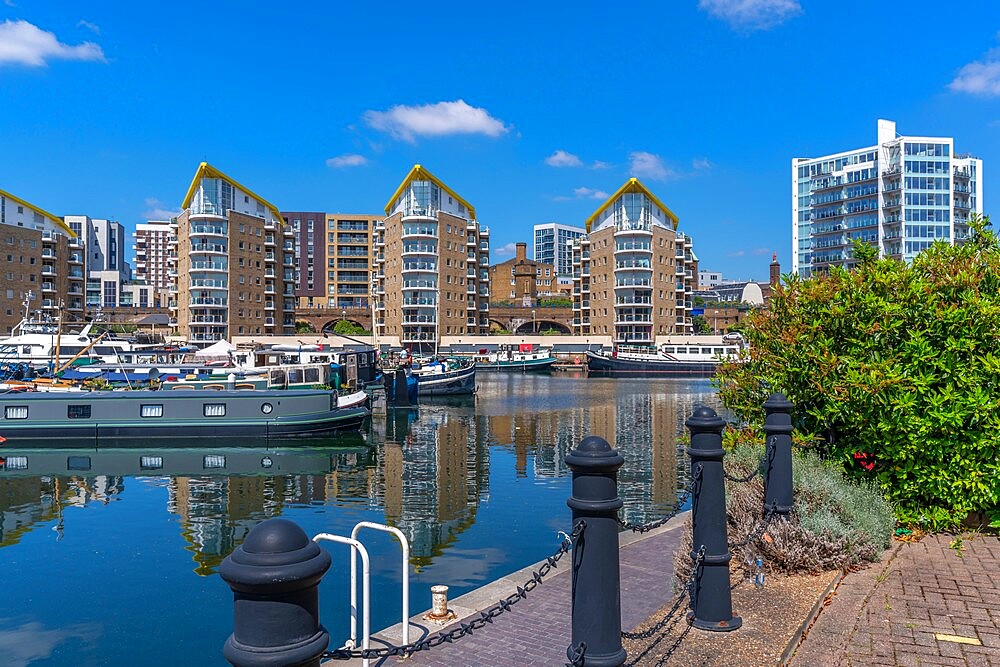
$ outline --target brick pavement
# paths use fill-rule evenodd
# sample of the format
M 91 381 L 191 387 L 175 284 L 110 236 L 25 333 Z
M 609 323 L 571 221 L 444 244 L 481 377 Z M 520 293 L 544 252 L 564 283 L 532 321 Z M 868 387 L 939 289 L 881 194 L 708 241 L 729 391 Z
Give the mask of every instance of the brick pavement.
M 804 667 L 816 665 L 839 667 L 867 665 L 1000 667 L 1000 538 L 979 536 L 963 539 L 963 557 L 948 547 L 954 536 L 935 535 L 926 537 L 919 542 L 897 545 L 891 558 L 882 566 L 847 575 L 793 657 L 791 665 Z
M 560 666 L 566 664 L 566 649 L 570 642 L 570 600 L 571 590 L 569 558 L 561 560 L 558 569 L 523 600 L 484 629 L 455 642 L 416 654 L 402 661 L 391 658 L 371 663 L 375 665 L 404 665 L 411 667 L 430 665 L 457 667 L 525 667 L 537 665 Z M 681 542 L 684 513 L 660 529 L 643 536 L 622 533 L 620 554 L 622 623 L 624 631 L 635 628 L 672 598 L 673 554 Z M 509 577 L 512 583 L 495 596 L 480 596 L 476 608 L 487 608 L 515 590 L 529 576 L 523 571 Z M 455 600 L 449 606 L 457 609 L 465 607 L 464 598 L 477 596 L 474 592 Z M 411 625 L 411 642 L 424 635 Z M 416 622 L 431 633 L 438 631 L 438 627 L 427 627 L 427 622 Z M 379 647 L 378 638 L 373 637 L 372 648 Z M 327 665 L 344 665 L 349 663 L 332 661 Z

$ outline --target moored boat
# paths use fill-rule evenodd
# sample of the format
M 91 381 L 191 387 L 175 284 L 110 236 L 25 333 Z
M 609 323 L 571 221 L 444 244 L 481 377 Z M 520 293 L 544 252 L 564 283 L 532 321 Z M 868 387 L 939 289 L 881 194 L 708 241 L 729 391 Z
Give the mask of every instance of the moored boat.
M 521 372 L 550 370 L 556 359 L 551 353 L 551 349 L 536 347 L 529 345 L 503 347 L 493 352 L 482 352 L 474 357 L 478 369 L 498 371 L 516 371 Z
M 414 364 L 411 368 L 412 376 L 417 379 L 418 396 L 464 395 L 473 394 L 476 388 L 475 375 L 477 365 L 474 360 L 458 359 L 435 359 Z
M 204 445 L 207 439 L 257 438 L 278 439 L 317 436 L 341 430 L 358 428 L 370 412 L 362 406 L 341 407 L 335 392 L 320 390 L 241 391 L 233 390 L 187 390 L 165 391 L 136 390 L 124 391 L 10 393 L 0 395 L 0 435 L 11 445 L 54 447 L 77 446 L 116 446 L 116 441 L 184 439 L 192 445 Z
M 712 377 L 723 362 L 737 358 L 741 346 L 730 344 L 665 344 L 660 346 L 617 345 L 609 355 L 603 352 L 586 351 L 588 371 L 594 374 L 676 377 Z

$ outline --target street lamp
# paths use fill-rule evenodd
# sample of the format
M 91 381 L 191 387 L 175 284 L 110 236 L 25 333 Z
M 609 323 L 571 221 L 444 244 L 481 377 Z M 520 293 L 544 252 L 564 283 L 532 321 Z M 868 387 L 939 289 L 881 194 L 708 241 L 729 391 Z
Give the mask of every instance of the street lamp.
M 714 310 L 713 321 L 713 335 L 714 335 L 718 333 L 717 324 L 718 310 Z
M 534 309 L 530 312 L 532 312 L 532 332 L 533 334 L 537 334 L 537 332 L 535 310 Z

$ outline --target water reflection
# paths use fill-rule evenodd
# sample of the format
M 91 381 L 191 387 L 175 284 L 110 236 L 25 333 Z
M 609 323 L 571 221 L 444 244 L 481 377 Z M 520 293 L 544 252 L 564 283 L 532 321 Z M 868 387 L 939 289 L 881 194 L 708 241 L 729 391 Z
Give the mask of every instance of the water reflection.
M 418 571 L 441 556 L 476 522 L 478 509 L 490 500 L 491 448 L 512 453 L 514 477 L 525 485 L 520 497 L 526 510 L 533 508 L 533 485 L 567 481 L 566 454 L 587 434 L 601 435 L 619 448 L 627 461 L 619 473 L 619 487 L 629 522 L 653 520 L 674 506 L 685 462 L 676 445 L 684 420 L 698 403 L 715 401 L 708 382 L 587 379 L 527 375 L 483 378 L 475 400 L 421 406 L 418 412 L 401 411 L 373 420 L 366 438 L 373 446 L 358 447 L 359 435 L 347 436 L 338 448 L 179 450 L 5 450 L 0 468 L 0 548 L 16 547 L 26 533 L 45 525 L 62 535 L 67 528 L 65 508 L 106 504 L 121 497 L 129 483 L 164 486 L 168 511 L 179 518 L 180 533 L 200 575 L 210 575 L 260 520 L 284 514 L 289 507 L 318 507 L 329 513 L 351 507 L 382 512 L 386 523 L 400 528 L 411 541 L 412 564 Z M 473 553 L 478 561 L 500 562 L 504 559 L 481 551 Z

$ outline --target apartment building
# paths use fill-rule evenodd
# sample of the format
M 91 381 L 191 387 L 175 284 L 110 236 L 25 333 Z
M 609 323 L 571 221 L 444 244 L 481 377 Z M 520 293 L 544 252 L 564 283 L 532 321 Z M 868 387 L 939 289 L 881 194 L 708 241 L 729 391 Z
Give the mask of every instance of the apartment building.
M 182 203 L 183 212 L 176 219 L 176 270 L 172 271 L 176 301 L 171 304 L 176 332 L 192 343 L 204 345 L 237 335 L 277 335 L 294 333 L 295 291 L 295 261 L 293 232 L 274 205 L 204 161 L 199 166 Z
M 573 272 L 571 242 L 585 235 L 587 231 L 583 228 L 551 222 L 543 224 L 534 225 L 533 230 L 534 235 L 533 256 L 534 261 L 553 266 L 560 281 L 566 283 L 571 281 Z
M 527 244 L 519 241 L 515 246 L 515 257 L 490 267 L 491 298 L 495 300 L 511 300 L 517 305 L 533 306 L 539 294 L 547 294 L 556 291 L 557 276 L 554 267 L 550 264 L 528 259 L 526 255 Z
M 615 343 L 653 344 L 657 335 L 692 334 L 693 291 L 697 288 L 698 265 L 691 238 L 677 231 L 678 217 L 636 178 L 631 178 L 586 220 L 587 236 L 572 241 L 574 333 L 578 335 L 611 335 Z
M 61 310 L 63 321 L 82 321 L 84 317 L 84 244 L 72 229 L 60 218 L 5 191 L 0 190 L 0 310 L 0 333 L 7 334 L 25 315 L 25 301 L 34 315 L 57 321 Z
M 489 333 L 489 231 L 478 223 L 474 207 L 421 165 L 415 165 L 391 197 L 385 209 L 386 218 L 378 223 L 375 230 L 375 274 L 373 285 L 376 302 L 375 325 L 380 336 L 397 336 L 404 347 L 422 351 L 432 351 L 442 335 L 485 334 Z
M 384 216 L 365 214 L 327 214 L 316 212 L 282 212 L 284 219 L 292 229 L 296 239 L 298 307 L 303 309 L 316 308 L 370 308 L 371 276 L 373 265 L 373 237 L 375 226 Z
M 859 240 L 878 248 L 881 255 L 908 261 L 937 240 L 961 244 L 968 238 L 970 214 L 983 212 L 982 160 L 967 154 L 956 154 L 952 137 L 905 136 L 897 134 L 895 122 L 881 119 L 877 121 L 877 144 L 814 158 L 795 158 L 792 162 L 792 271 L 804 276 L 828 272 L 832 266 L 849 267 L 853 265 L 853 241 Z
M 150 301 L 155 305 L 166 305 L 170 288 L 173 282 L 170 272 L 176 261 L 174 228 L 169 220 L 152 220 L 138 224 L 134 235 L 135 243 L 132 247 L 135 254 L 135 265 L 134 274 L 136 281 L 150 287 Z

